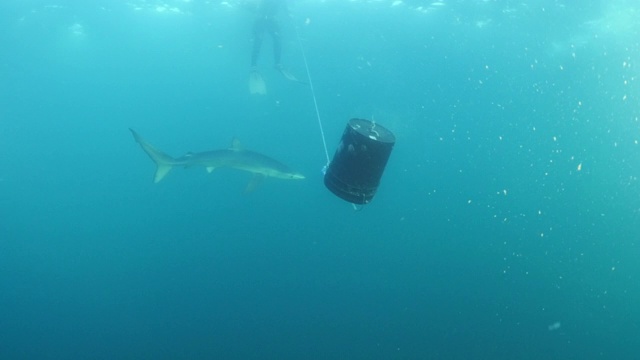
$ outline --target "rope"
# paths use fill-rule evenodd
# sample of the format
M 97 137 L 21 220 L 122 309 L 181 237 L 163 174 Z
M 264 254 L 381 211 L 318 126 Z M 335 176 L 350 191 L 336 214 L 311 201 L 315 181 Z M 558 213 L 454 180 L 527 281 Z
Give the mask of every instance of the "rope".
M 315 92 L 313 84 L 308 65 L 307 58 L 305 52 L 297 27 L 295 27 L 298 42 L 300 47 L 304 62 L 312 96 L 315 108 L 318 124 L 326 157 L 327 163 L 323 169 L 323 173 L 325 171 L 330 162 L 330 158 L 325 137 L 323 126 L 320 115 Z

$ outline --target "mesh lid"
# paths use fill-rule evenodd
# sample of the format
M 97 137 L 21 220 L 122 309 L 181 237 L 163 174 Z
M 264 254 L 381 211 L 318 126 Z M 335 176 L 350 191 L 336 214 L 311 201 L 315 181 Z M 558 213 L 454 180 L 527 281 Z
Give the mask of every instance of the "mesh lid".
M 355 131 L 363 136 L 376 141 L 388 143 L 395 143 L 395 137 L 391 131 L 380 125 L 374 122 L 364 119 L 358 119 L 354 118 L 349 121 L 349 126 Z

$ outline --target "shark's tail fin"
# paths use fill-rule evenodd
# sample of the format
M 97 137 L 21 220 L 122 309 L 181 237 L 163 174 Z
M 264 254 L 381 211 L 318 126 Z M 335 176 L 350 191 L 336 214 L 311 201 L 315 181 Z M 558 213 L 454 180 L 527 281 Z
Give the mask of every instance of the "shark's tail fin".
M 169 172 L 172 168 L 174 163 L 175 163 L 175 159 L 159 150 L 155 148 L 150 144 L 145 141 L 139 134 L 132 129 L 129 129 L 132 133 L 136 142 L 138 142 L 142 148 L 152 160 L 156 163 L 157 167 L 154 178 L 154 183 L 157 183 L 163 179 Z

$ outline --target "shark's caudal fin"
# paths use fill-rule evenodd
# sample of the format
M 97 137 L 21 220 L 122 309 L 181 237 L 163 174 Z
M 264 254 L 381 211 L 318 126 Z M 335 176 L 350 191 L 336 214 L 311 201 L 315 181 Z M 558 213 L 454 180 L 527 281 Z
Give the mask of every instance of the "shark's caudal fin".
M 163 179 L 172 168 L 175 161 L 172 157 L 155 148 L 150 144 L 145 141 L 139 134 L 132 129 L 129 129 L 132 133 L 136 142 L 138 142 L 142 148 L 152 160 L 156 163 L 157 167 L 154 178 L 154 183 L 157 183 Z

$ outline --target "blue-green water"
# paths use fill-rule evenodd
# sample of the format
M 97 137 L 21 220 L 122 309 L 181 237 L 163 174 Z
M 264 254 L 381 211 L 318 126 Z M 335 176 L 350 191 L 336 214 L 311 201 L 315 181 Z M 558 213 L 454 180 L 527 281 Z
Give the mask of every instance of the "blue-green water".
M 0 359 L 635 359 L 640 349 L 640 82 L 640 9 L 635 1 L 444 1 L 295 1 L 281 22 L 283 65 L 299 78 L 306 79 L 303 44 L 331 156 L 349 117 L 372 118 L 396 133 L 397 142 L 374 201 L 358 212 L 324 188 L 321 170 L 326 161 L 310 87 L 288 81 L 273 69 L 270 39 L 266 38 L 259 66 L 267 85 L 267 96 L 248 94 L 252 13 L 240 3 L 212 1 L 5 1 L 0 8 Z M 129 126 L 170 155 L 228 147 L 235 135 L 249 148 L 268 155 L 307 175 L 304 181 L 265 180 L 253 194 L 242 193 L 251 176 L 236 170 L 175 169 L 159 184 L 152 184 L 154 165 L 133 140 Z

